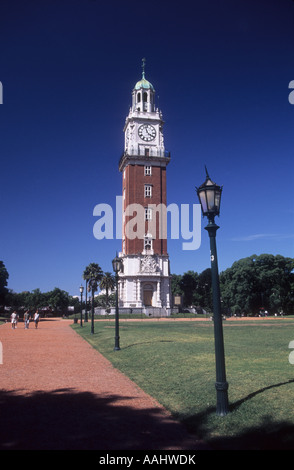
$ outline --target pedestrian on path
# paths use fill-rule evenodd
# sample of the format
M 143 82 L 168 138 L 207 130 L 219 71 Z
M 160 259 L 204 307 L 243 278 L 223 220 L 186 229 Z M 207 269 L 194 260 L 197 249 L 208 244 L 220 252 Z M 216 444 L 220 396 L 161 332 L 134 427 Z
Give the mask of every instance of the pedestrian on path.
M 38 328 L 39 318 L 40 318 L 38 310 L 37 310 L 34 315 L 35 328 Z
M 12 329 L 15 329 L 16 328 L 17 320 L 17 313 L 14 311 L 11 315 L 11 323 Z
M 28 329 L 29 327 L 30 314 L 29 311 L 26 311 L 24 314 L 24 325 L 25 329 Z

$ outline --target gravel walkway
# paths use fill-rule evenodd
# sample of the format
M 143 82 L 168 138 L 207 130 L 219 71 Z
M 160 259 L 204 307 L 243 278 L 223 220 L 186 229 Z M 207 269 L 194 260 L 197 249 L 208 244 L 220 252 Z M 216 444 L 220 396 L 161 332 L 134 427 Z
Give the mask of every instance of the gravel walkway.
M 166 410 L 130 380 L 111 365 L 100 353 L 96 351 L 70 327 L 71 321 L 57 319 L 40 322 L 37 330 L 31 321 L 30 328 L 25 330 L 22 321 L 14 331 L 9 322 L 0 326 L 0 339 L 3 353 L 0 367 L 0 450 L 24 449 L 59 450 L 79 449 L 90 450 L 197 450 L 207 449 L 205 444 L 188 434 L 178 422 L 174 421 Z

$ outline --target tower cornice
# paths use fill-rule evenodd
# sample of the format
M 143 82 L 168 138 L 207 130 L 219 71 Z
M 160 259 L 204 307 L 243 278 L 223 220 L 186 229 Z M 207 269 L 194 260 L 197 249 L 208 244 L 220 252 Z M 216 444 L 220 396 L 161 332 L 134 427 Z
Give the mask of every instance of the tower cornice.
M 170 152 L 166 151 L 164 151 L 164 155 L 157 156 L 153 156 L 139 155 L 137 154 L 131 155 L 125 152 L 121 157 L 119 161 L 119 171 L 122 172 L 125 167 L 128 163 L 143 165 L 148 165 L 148 163 L 153 165 L 160 166 L 167 166 L 170 161 L 171 157 Z
M 155 112 L 150 113 L 130 110 L 130 114 L 126 117 L 125 124 L 123 130 L 124 133 L 129 123 L 135 123 L 144 122 L 148 121 L 148 122 L 156 124 L 157 123 L 162 126 L 164 125 L 164 121 L 162 117 L 162 113 L 158 110 Z

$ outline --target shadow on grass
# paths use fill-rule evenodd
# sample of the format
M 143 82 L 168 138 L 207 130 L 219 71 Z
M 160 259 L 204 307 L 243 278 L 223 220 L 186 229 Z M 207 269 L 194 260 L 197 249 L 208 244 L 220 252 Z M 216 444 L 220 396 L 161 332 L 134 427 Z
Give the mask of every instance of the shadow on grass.
M 294 425 L 289 422 L 277 422 L 270 416 L 264 416 L 261 425 L 243 430 L 233 436 L 222 436 L 213 438 L 207 437 L 206 425 L 208 416 L 215 413 L 215 408 L 209 408 L 202 414 L 198 414 L 184 420 L 183 423 L 191 433 L 197 432 L 199 439 L 203 439 L 211 450 L 294 450 Z M 224 417 L 221 419 L 227 419 Z
M 21 390 L 16 392 L 0 391 L 0 414 L 1 418 L 0 435 L 0 450 L 69 450 L 73 449 L 82 450 L 134 450 L 191 449 L 191 438 L 181 424 L 172 420 L 167 416 L 163 418 L 158 408 L 142 409 L 134 409 L 128 405 L 129 398 L 125 398 L 123 404 L 120 397 L 115 395 L 100 397 L 89 392 L 78 393 L 71 389 L 58 389 L 51 392 L 38 392 L 28 395 L 22 395 Z
M 157 341 L 144 341 L 136 343 L 131 344 L 126 346 L 124 346 L 124 350 L 132 347 L 137 346 L 148 344 L 152 344 L 152 345 L 156 343 L 171 343 L 175 341 L 169 340 L 159 340 Z
M 281 387 L 279 386 L 287 385 L 291 383 L 294 383 L 294 379 L 292 379 L 285 382 L 282 382 L 265 387 L 254 392 L 253 392 L 247 396 L 231 405 L 231 411 L 233 411 L 239 407 L 245 402 L 253 398 L 257 395 L 263 393 L 263 392 L 271 389 Z
M 227 437 L 211 440 L 209 442 L 212 448 L 216 450 L 294 450 L 294 425 L 289 422 L 277 422 L 270 416 L 264 416 L 262 424 L 253 428 L 249 428 L 238 435 L 233 437 Z
M 233 436 L 224 436 L 213 438 L 207 437 L 207 419 L 216 412 L 214 407 L 209 407 L 205 412 L 197 414 L 182 421 L 189 431 L 197 434 L 199 438 L 204 440 L 214 450 L 294 450 L 294 427 L 293 422 L 279 421 L 274 420 L 272 416 L 264 416 L 260 425 L 243 430 L 238 434 Z M 286 385 L 290 383 L 294 383 L 294 379 L 271 385 L 258 390 L 230 405 L 230 412 L 236 411 L 243 403 L 268 390 Z

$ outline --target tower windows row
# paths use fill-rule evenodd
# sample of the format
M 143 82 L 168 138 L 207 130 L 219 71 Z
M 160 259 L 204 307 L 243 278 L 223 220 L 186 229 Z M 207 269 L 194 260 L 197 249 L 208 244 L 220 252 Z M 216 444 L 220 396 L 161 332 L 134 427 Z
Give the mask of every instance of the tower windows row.
M 143 102 L 147 102 L 147 98 L 148 98 L 147 92 L 144 92 L 143 95 Z M 139 104 L 141 101 L 141 93 L 138 93 L 137 96 L 137 100 Z
M 152 184 L 145 184 L 144 187 L 144 197 L 152 198 Z M 152 174 L 152 166 L 145 166 L 144 169 L 144 176 L 151 176 Z M 126 187 L 125 189 L 125 184 L 124 182 L 123 193 L 123 200 L 125 200 L 125 193 Z M 124 181 L 126 176 L 125 174 L 125 170 L 124 168 L 123 175 L 123 176 Z
M 150 91 L 152 90 L 145 91 L 141 90 L 137 91 L 134 92 L 133 97 L 133 110 L 136 110 L 140 112 L 142 111 L 153 112 L 155 111 L 154 96 L 154 92 Z

